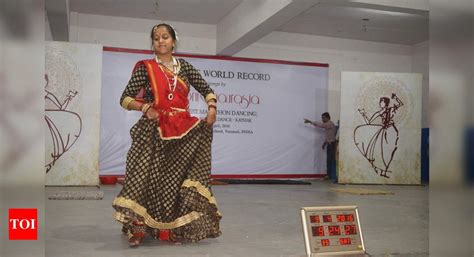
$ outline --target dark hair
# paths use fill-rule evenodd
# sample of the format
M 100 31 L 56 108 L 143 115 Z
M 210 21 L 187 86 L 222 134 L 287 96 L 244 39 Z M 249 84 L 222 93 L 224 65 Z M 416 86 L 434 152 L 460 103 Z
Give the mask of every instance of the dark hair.
M 379 103 L 383 101 L 384 102 L 386 106 L 388 106 L 390 102 L 390 99 L 387 97 L 381 97 L 379 101 Z
M 177 37 L 176 32 L 172 26 L 168 24 L 164 23 L 160 23 L 162 24 L 155 25 L 151 30 L 150 34 L 151 42 L 152 47 L 153 45 L 154 33 L 157 28 L 161 26 L 165 27 L 167 30 L 169 34 L 170 34 L 174 41 L 177 41 Z
M 324 117 L 330 120 L 331 118 L 330 119 L 330 114 L 328 112 L 324 112 L 322 115 L 322 117 Z

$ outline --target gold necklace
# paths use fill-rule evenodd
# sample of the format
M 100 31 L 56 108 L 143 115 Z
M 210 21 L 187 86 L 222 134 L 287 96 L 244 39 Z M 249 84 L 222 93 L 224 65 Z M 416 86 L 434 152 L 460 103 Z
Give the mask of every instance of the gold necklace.
M 163 65 L 170 70 L 174 71 L 174 67 L 175 67 L 173 62 L 172 61 L 170 62 L 163 62 Z
M 173 81 L 171 84 L 170 80 L 166 74 L 163 70 L 161 66 L 159 66 L 162 70 L 165 75 L 167 79 L 170 93 L 168 95 L 168 100 L 170 100 L 170 101 L 174 99 L 174 95 L 173 94 L 176 89 L 177 85 L 177 76 L 179 72 L 181 67 L 179 62 L 173 57 L 172 56 L 172 61 L 168 62 L 172 66 L 170 67 L 160 59 L 156 56 L 155 57 L 155 61 L 160 64 L 162 64 L 174 73 Z

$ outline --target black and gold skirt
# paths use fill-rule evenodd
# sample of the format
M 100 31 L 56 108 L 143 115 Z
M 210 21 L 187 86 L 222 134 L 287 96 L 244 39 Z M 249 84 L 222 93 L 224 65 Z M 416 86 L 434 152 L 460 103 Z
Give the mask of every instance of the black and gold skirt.
M 194 242 L 207 238 L 218 237 L 221 233 L 219 227 L 221 216 L 218 210 L 216 201 L 210 187 L 212 128 L 207 127 L 206 123 L 202 121 L 179 139 L 165 140 L 161 139 L 155 122 L 142 117 L 131 129 L 132 145 L 128 153 L 126 163 L 126 174 L 124 187 L 112 203 L 115 210 L 114 218 L 123 224 L 126 231 L 133 221 L 142 221 L 151 231 L 162 230 L 170 230 L 175 239 Z

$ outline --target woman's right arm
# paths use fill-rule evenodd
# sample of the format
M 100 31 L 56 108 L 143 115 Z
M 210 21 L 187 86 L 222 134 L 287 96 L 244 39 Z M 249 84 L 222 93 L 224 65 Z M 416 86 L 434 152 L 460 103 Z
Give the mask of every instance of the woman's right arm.
M 140 111 L 144 103 L 135 100 L 135 98 L 140 91 L 141 90 L 145 90 L 145 86 L 147 85 L 148 78 L 147 72 L 145 67 L 142 63 L 133 73 L 125 89 L 124 90 L 120 99 L 120 103 L 123 108 L 127 110 L 135 110 Z
M 147 71 L 145 66 L 142 62 L 134 71 L 130 80 L 121 96 L 120 101 L 121 106 L 127 110 L 134 110 L 143 112 L 148 119 L 153 120 L 158 119 L 158 112 L 153 108 L 151 108 L 152 104 L 135 100 L 135 98 L 141 91 L 146 92 L 146 86 L 149 84 Z

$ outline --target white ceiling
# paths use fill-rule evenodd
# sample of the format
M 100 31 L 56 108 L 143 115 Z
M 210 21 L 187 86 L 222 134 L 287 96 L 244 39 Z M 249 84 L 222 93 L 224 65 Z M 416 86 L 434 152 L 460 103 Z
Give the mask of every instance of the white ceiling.
M 70 11 L 82 13 L 111 16 L 118 16 L 134 18 L 151 19 L 172 21 L 207 24 L 216 24 L 243 0 L 155 0 L 69 0 L 70 7 Z
M 277 30 L 279 31 L 353 39 L 411 45 L 428 40 L 429 34 L 428 11 L 405 8 L 379 8 L 375 5 L 370 4 L 365 6 L 350 4 L 341 4 L 342 1 L 331 1 L 323 0 L 306 11 L 280 26 Z M 75 12 L 101 15 L 163 20 L 193 23 L 216 24 L 240 4 L 242 0 L 119 0 L 69 0 L 69 10 Z M 369 18 L 367 22 L 363 22 L 363 18 Z
M 305 12 L 279 28 L 280 31 L 316 35 L 373 41 L 412 45 L 418 43 L 422 42 L 428 39 L 429 25 L 427 15 L 415 13 L 411 13 L 362 8 L 349 6 L 327 5 L 316 5 Z M 363 19 L 369 19 L 369 21 L 363 21 Z

